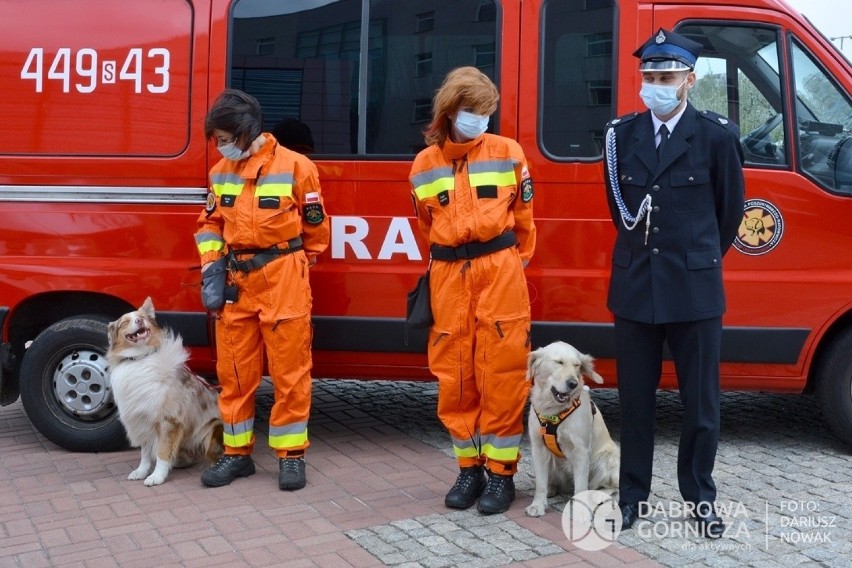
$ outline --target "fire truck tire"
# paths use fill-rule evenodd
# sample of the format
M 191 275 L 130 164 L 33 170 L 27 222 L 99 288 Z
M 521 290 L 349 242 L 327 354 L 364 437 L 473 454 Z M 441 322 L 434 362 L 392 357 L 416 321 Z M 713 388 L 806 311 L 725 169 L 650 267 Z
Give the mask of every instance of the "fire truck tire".
M 39 334 L 25 352 L 20 371 L 21 398 L 27 415 L 37 430 L 49 440 L 67 450 L 85 452 L 113 451 L 127 447 L 127 439 L 114 402 L 108 379 L 106 357 L 108 320 L 102 316 L 73 316 L 52 324 Z
M 847 330 L 831 343 L 821 357 L 816 370 L 816 389 L 821 411 L 832 432 L 848 446 L 852 447 L 852 330 Z

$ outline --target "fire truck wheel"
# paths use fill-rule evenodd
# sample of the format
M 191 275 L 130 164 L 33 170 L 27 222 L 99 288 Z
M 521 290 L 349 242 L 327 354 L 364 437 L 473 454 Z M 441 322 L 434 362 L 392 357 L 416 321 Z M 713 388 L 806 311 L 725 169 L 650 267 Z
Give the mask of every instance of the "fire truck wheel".
M 56 322 L 40 333 L 25 352 L 20 372 L 21 397 L 26 413 L 39 432 L 52 442 L 68 450 L 88 452 L 117 450 L 127 447 L 126 434 L 119 420 L 108 379 L 106 357 L 108 320 L 101 316 L 77 316 Z
M 818 398 L 823 415 L 833 433 L 843 442 L 852 447 L 852 330 L 847 330 L 831 343 L 821 357 L 816 370 L 816 386 Z

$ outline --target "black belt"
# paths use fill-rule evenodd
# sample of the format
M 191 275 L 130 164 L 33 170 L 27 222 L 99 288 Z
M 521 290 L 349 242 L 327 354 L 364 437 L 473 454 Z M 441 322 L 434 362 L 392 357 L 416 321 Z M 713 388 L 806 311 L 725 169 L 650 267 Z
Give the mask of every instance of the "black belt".
M 430 245 L 430 250 L 431 258 L 435 260 L 449 261 L 453 261 L 461 259 L 471 259 L 492 253 L 507 248 L 517 245 L 517 239 L 515 233 L 510 230 L 490 240 L 483 242 L 470 242 L 457 247 L 452 247 L 434 244 Z
M 286 242 L 287 248 L 281 248 L 277 245 L 264 249 L 240 249 L 232 250 L 229 254 L 228 269 L 244 272 L 249 272 L 260 268 L 282 255 L 286 255 L 302 249 L 302 238 L 298 236 Z M 253 256 L 246 260 L 237 260 L 234 255 L 242 255 L 245 254 L 252 254 Z

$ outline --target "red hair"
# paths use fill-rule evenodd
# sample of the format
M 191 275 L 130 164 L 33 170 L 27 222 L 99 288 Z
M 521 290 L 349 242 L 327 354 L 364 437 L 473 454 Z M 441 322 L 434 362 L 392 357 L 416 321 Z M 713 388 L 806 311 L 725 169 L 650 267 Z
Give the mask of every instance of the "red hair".
M 427 145 L 436 144 L 443 144 L 450 132 L 450 116 L 462 109 L 468 108 L 477 115 L 491 115 L 496 111 L 499 95 L 497 88 L 490 78 L 475 67 L 466 66 L 454 69 L 447 74 L 441 86 L 436 92 L 433 102 L 433 118 L 430 124 L 424 132 L 425 141 Z

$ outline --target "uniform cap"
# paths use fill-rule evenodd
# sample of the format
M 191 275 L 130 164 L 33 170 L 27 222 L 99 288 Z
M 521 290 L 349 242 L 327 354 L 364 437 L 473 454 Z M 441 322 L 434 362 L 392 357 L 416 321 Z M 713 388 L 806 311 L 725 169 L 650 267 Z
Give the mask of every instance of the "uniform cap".
M 674 32 L 660 28 L 657 33 L 650 38 L 632 54 L 636 57 L 641 59 L 640 71 L 677 71 L 692 70 L 702 48 L 702 44 Z

